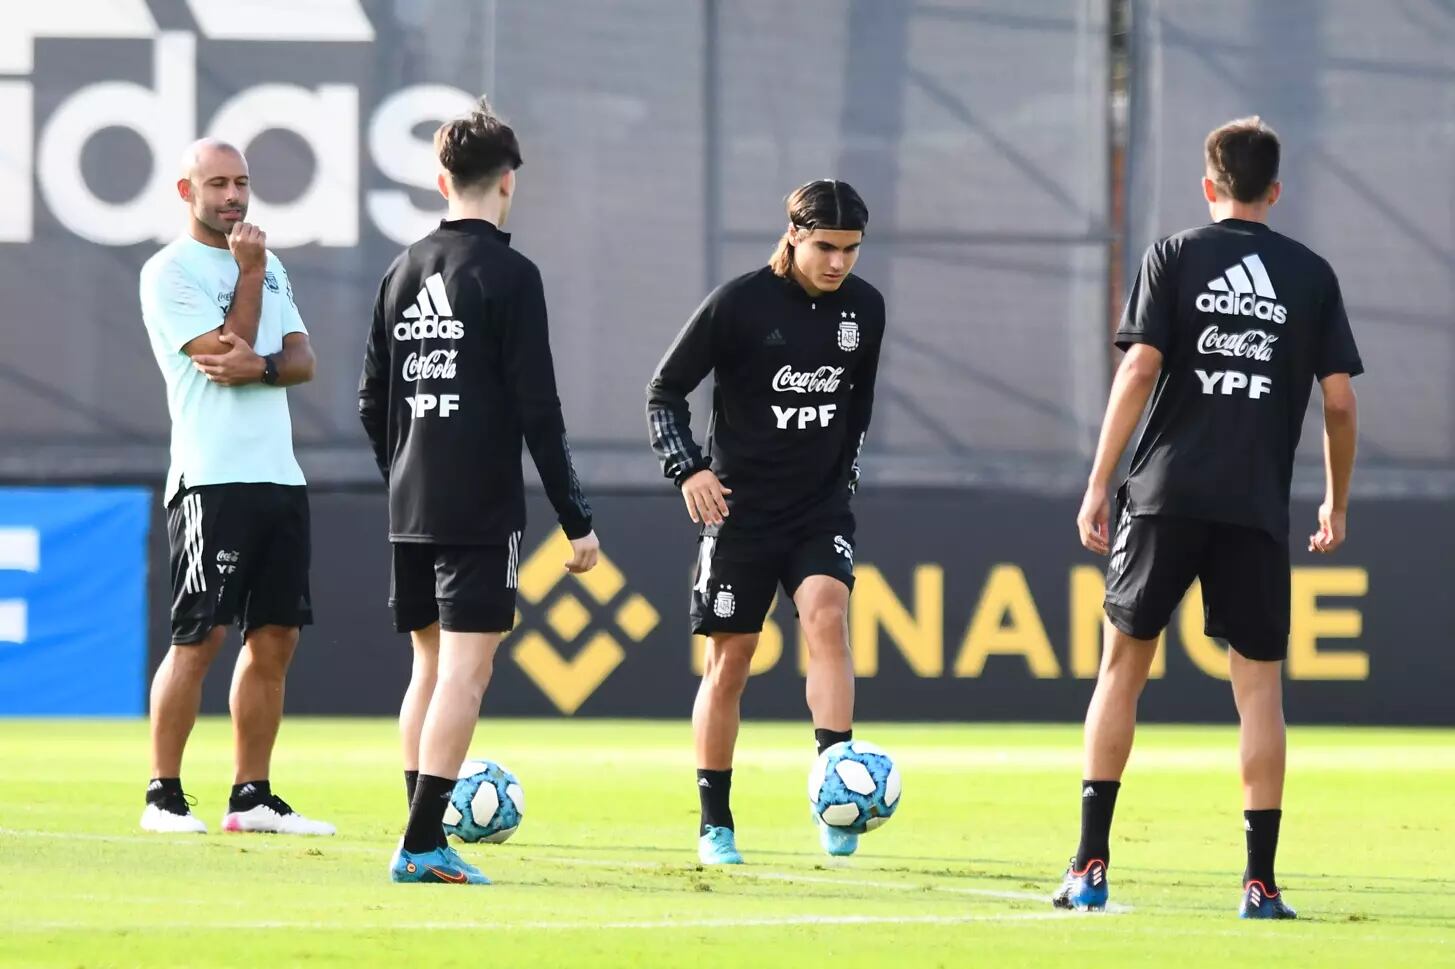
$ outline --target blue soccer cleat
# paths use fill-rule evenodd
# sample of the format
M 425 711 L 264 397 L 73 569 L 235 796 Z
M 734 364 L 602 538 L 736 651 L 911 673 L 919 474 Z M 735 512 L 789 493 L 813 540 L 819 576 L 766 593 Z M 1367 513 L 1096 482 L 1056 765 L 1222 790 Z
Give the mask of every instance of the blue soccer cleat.
M 823 849 L 829 856 L 842 857 L 851 856 L 857 851 L 859 836 L 850 831 L 828 825 L 820 820 L 819 825 L 820 842 Z
M 1075 859 L 1073 858 L 1068 868 L 1061 886 L 1052 899 L 1053 907 L 1081 911 L 1104 911 L 1109 898 L 1109 889 L 1105 863 L 1100 860 L 1090 860 L 1082 871 L 1075 871 Z
M 1285 904 L 1279 892 L 1269 893 L 1261 881 L 1254 880 L 1247 883 L 1239 909 L 1239 919 L 1297 919 L 1297 913 Z
M 427 852 L 412 853 L 404 850 L 401 843 L 391 863 L 390 878 L 395 883 L 429 883 L 487 885 L 491 882 L 478 868 L 464 861 L 454 849 L 447 846 Z
M 708 825 L 699 840 L 699 860 L 704 865 L 744 864 L 743 858 L 735 844 L 734 831 L 730 828 Z

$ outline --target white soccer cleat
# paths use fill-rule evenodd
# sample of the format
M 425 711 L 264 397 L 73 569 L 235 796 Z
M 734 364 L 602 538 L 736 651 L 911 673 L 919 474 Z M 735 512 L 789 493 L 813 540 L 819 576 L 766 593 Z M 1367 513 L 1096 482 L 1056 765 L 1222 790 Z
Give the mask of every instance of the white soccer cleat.
M 280 798 L 273 794 L 265 803 L 259 804 L 246 811 L 228 813 L 223 817 L 222 828 L 225 832 L 247 832 L 315 836 L 333 836 L 336 832 L 335 826 L 327 822 L 310 819 L 296 812 Z
M 192 814 L 184 802 L 179 802 L 182 809 L 180 813 L 163 807 L 155 803 L 147 805 L 140 819 L 140 827 L 145 831 L 157 833 L 188 833 L 207 834 L 207 828 L 204 822 Z

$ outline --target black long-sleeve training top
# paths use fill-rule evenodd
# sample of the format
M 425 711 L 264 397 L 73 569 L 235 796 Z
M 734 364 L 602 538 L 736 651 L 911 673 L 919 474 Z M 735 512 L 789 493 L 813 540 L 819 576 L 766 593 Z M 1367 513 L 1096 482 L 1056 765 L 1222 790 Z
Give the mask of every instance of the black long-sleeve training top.
M 651 442 L 666 477 L 679 484 L 695 472 L 709 467 L 733 493 L 727 499 L 734 528 L 771 530 L 819 512 L 845 507 L 857 482 L 857 457 L 870 422 L 885 316 L 883 297 L 872 285 L 850 274 L 836 292 L 811 296 L 797 283 L 765 267 L 724 284 L 708 296 L 672 344 L 647 388 L 647 415 Z M 687 397 L 710 372 L 716 374 L 706 454 L 692 437 Z
M 501 544 L 526 524 L 521 452 L 525 441 L 566 536 L 579 539 L 591 531 L 591 511 L 572 466 L 550 350 L 543 287 L 538 269 L 529 259 L 508 247 L 510 236 L 482 219 L 448 220 L 396 258 L 381 282 L 359 388 L 359 414 L 389 488 L 390 541 L 447 544 Z

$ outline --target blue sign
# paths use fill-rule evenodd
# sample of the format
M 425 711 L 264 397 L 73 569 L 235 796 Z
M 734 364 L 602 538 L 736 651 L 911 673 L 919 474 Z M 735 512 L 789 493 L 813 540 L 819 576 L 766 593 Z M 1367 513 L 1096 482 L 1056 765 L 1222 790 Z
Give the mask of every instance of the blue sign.
M 152 494 L 144 488 L 0 488 L 0 715 L 138 715 L 144 713 L 146 646 L 147 541 Z

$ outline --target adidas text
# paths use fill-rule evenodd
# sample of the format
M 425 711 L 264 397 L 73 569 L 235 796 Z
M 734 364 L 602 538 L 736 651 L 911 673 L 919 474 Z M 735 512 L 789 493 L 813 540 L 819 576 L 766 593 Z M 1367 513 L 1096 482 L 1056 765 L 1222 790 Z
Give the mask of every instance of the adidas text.
M 1247 256 L 1207 283 L 1207 290 L 1196 298 L 1195 304 L 1198 311 L 1233 316 L 1249 316 L 1260 320 L 1283 324 L 1287 316 L 1286 308 L 1277 302 L 1277 295 L 1267 271 L 1259 255 L 1255 253 Z
M 1197 297 L 1196 306 L 1199 311 L 1234 316 L 1247 316 L 1266 321 L 1282 324 L 1286 322 L 1287 310 L 1283 305 L 1251 295 L 1238 296 L 1237 294 L 1204 292 Z
M 457 319 L 425 319 L 421 320 L 399 322 L 394 329 L 393 333 L 395 340 L 444 339 L 461 339 L 464 335 L 463 324 Z
M 37 198 L 68 231 L 97 244 L 115 246 L 170 240 L 176 234 L 172 161 L 199 135 L 214 135 L 246 145 L 262 130 L 282 129 L 304 142 L 314 161 L 305 189 L 286 202 L 254 198 L 252 217 L 267 228 L 269 247 L 275 250 L 313 244 L 329 247 L 356 247 L 370 224 L 395 243 L 408 244 L 430 229 L 441 214 L 438 205 L 416 203 L 410 189 L 433 189 L 434 171 L 411 163 L 414 152 L 430 152 L 430 137 L 415 134 L 418 127 L 467 112 L 475 98 L 467 91 L 435 83 L 379 90 L 367 58 L 305 83 L 282 82 L 262 71 L 249 75 L 249 47 L 268 51 L 308 49 L 300 40 L 363 52 L 376 34 L 359 0 L 320 0 L 287 6 L 286 23 L 271 31 L 267 17 L 217 16 L 226 5 L 185 0 L 198 31 L 163 29 L 144 2 L 89 1 L 68 6 L 75 29 L 44 4 L 6 4 L 5 44 L 0 45 L 0 125 L 14 150 L 0 169 L 0 242 L 29 242 L 35 237 Z M 36 40 L 88 39 L 114 37 L 130 62 L 137 44 L 150 46 L 144 80 L 103 73 L 91 83 L 69 88 L 57 105 L 35 96 L 55 75 L 56 65 L 38 52 Z M 146 146 L 151 172 L 127 199 L 99 195 L 85 176 L 81 154 L 94 134 L 110 128 L 128 130 Z M 197 113 L 208 81 L 198 75 L 220 69 L 226 77 L 240 71 L 225 100 L 208 116 Z M 375 168 L 385 177 L 378 187 L 365 187 L 365 175 Z M 319 62 L 347 64 L 331 55 Z

